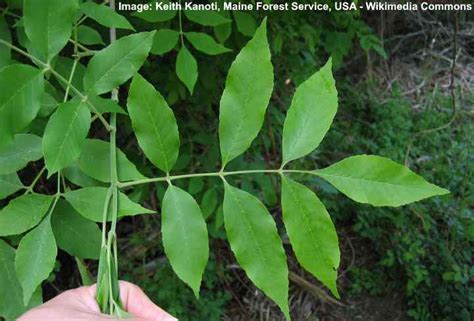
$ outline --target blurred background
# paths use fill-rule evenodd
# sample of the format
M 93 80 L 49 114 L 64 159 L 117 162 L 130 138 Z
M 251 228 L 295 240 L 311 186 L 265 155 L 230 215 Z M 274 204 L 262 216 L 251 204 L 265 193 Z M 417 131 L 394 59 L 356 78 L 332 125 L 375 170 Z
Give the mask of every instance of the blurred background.
M 296 263 L 281 223 L 278 178 L 258 174 L 235 182 L 260 197 L 275 216 L 289 257 L 291 314 L 294 320 L 450 320 L 473 321 L 474 301 L 474 140 L 474 56 L 474 21 L 472 12 L 349 12 L 280 12 L 268 13 L 268 32 L 275 72 L 275 87 L 262 132 L 245 155 L 231 163 L 229 170 L 244 168 L 278 168 L 281 160 L 280 144 L 283 121 L 296 86 L 320 68 L 329 56 L 333 57 L 340 104 L 334 124 L 318 150 L 293 166 L 306 169 L 321 168 L 353 154 L 378 154 L 405 164 L 431 182 L 450 190 L 452 194 L 397 208 L 376 208 L 351 201 L 327 184 L 314 178 L 306 178 L 327 207 L 337 227 L 342 254 L 338 285 L 342 298 L 338 301 Z M 200 203 L 209 225 L 211 252 L 199 301 L 171 270 L 162 248 L 159 216 L 141 216 L 120 220 L 119 229 L 121 278 L 138 283 L 154 301 L 183 321 L 232 320 L 283 320 L 278 308 L 252 285 L 238 266 L 228 246 L 223 228 L 221 201 L 223 192 L 218 180 L 197 178 L 180 182 Z M 183 30 L 205 32 L 233 51 L 212 57 L 190 48 L 198 63 L 199 77 L 192 97 L 175 73 L 176 50 L 163 51 L 158 45 L 140 72 L 165 96 L 177 116 L 182 144 L 176 172 L 214 171 L 220 167 L 217 131 L 219 102 L 228 69 L 237 52 L 249 39 L 265 14 L 252 12 L 222 12 L 233 22 L 215 27 L 206 26 L 184 19 Z M 75 260 L 60 251 L 55 272 L 43 288 L 47 298 L 81 283 Z M 140 153 L 127 117 L 119 117 L 118 145 L 145 175 L 158 175 L 157 171 Z M 138 186 L 130 192 L 130 197 L 159 212 L 165 184 Z M 144 15 L 123 13 L 138 30 L 180 29 L 177 16 L 161 22 L 149 22 Z M 107 139 L 107 134 L 99 124 L 94 124 L 92 134 L 98 138 Z M 99 31 L 108 40 L 108 30 L 89 20 L 87 25 Z M 121 105 L 125 106 L 127 87 L 123 86 L 120 92 Z M 96 262 L 86 261 L 90 270 L 95 272 Z

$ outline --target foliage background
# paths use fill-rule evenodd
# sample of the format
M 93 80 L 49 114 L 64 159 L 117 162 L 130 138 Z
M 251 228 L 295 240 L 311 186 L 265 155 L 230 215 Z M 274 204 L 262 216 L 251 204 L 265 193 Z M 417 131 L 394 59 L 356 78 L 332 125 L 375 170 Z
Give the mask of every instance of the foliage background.
M 232 163 L 231 169 L 277 167 L 279 163 L 279 144 L 284 116 L 295 87 L 320 67 L 330 54 L 334 58 L 340 100 L 339 110 L 332 128 L 319 149 L 311 157 L 307 165 L 322 167 L 355 153 L 379 154 L 408 165 L 430 181 L 449 189 L 453 194 L 398 208 L 373 208 L 347 200 L 328 184 L 315 180 L 311 181 L 322 196 L 337 226 L 343 254 L 339 285 L 343 297 L 341 303 L 336 302 L 291 259 L 291 310 L 295 320 L 467 320 L 472 320 L 474 307 L 474 221 L 472 116 L 474 62 L 472 58 L 474 24 L 470 13 L 395 12 L 375 13 L 342 13 L 287 12 L 268 14 L 269 38 L 275 70 L 275 88 L 263 130 L 249 152 Z M 165 259 L 161 243 L 160 225 L 158 217 L 142 216 L 121 220 L 119 229 L 122 277 L 139 284 L 160 305 L 183 320 L 276 320 L 281 317 L 277 308 L 253 287 L 238 267 L 225 241 L 221 210 L 214 205 L 214 197 L 222 199 L 222 190 L 213 179 L 193 179 L 183 186 L 209 209 L 208 221 L 211 238 L 211 258 L 206 271 L 201 299 L 197 301 L 190 290 L 175 276 Z M 260 21 L 264 15 L 253 13 L 243 25 L 234 16 L 231 32 L 225 44 L 232 52 L 216 56 L 208 56 L 191 49 L 198 62 L 199 77 L 192 97 L 176 76 L 175 69 L 176 51 L 161 56 L 151 55 L 141 71 L 167 99 L 176 114 L 180 128 L 182 144 L 177 170 L 196 171 L 214 171 L 219 163 L 217 132 L 218 104 L 228 68 L 236 53 L 246 42 L 254 21 Z M 75 263 L 67 254 L 60 253 L 55 271 L 43 289 L 48 298 L 63 290 L 80 284 L 80 279 Z M 280 209 L 275 189 L 279 182 L 262 174 L 240 182 L 243 188 L 259 195 L 278 220 Z M 150 174 L 153 168 L 142 155 L 136 154 L 137 147 L 128 118 L 119 118 L 119 146 L 144 174 Z M 164 185 L 135 187 L 131 197 L 158 211 Z M 165 28 L 179 29 L 177 18 L 165 22 L 152 24 L 124 13 L 138 31 Z M 184 20 L 183 29 L 187 31 L 202 31 L 214 36 L 215 29 Z M 27 181 L 42 165 L 35 163 L 21 173 Z M 90 20 L 86 24 L 100 32 L 106 40 L 108 30 Z M 99 126 L 93 126 L 92 135 L 106 139 L 107 133 Z M 119 96 L 123 104 L 127 95 L 124 85 Z M 41 180 L 40 189 L 48 190 L 50 182 Z M 5 15 L 8 25 L 13 25 L 16 18 Z M 40 132 L 44 126 L 39 120 L 35 125 Z M 90 270 L 96 270 L 95 262 L 88 262 Z

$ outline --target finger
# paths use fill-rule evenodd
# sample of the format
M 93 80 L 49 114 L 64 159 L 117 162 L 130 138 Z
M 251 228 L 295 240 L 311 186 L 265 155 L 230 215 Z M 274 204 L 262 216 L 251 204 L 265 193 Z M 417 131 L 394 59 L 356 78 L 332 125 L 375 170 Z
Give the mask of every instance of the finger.
M 139 318 L 150 321 L 177 321 L 177 319 L 173 317 L 166 312 L 162 309 L 153 303 L 139 287 L 131 283 L 123 281 L 120 281 L 120 289 L 121 299 L 125 310 L 130 313 Z

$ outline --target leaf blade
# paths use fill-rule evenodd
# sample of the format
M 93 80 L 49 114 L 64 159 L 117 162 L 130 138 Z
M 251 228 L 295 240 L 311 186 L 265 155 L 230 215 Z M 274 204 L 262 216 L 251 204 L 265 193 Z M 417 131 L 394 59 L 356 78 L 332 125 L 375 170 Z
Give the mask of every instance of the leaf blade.
M 426 198 L 438 195 L 444 195 L 449 193 L 449 191 L 429 183 L 425 180 L 407 168 L 389 159 L 375 155 L 356 155 L 344 159 L 328 167 L 314 171 L 314 174 L 321 177 L 326 180 L 347 196 L 357 202 L 370 204 L 374 206 L 400 206 Z
M 179 51 L 177 56 L 176 65 L 176 73 L 178 77 L 185 85 L 189 91 L 192 96 L 194 88 L 198 77 L 198 68 L 197 61 L 191 53 L 184 44 Z
M 212 55 L 217 55 L 231 51 L 230 49 L 218 43 L 210 36 L 204 33 L 196 32 L 186 32 L 185 35 L 189 42 L 198 50 L 207 54 Z
M 106 27 L 122 29 L 135 30 L 125 17 L 119 14 L 108 6 L 98 4 L 92 1 L 88 1 L 81 4 L 80 9 L 83 14 L 96 21 L 100 24 Z
M 0 200 L 5 198 L 16 192 L 24 187 L 17 174 L 15 173 L 11 173 L 13 174 L 0 175 Z
M 10 174 L 22 169 L 30 162 L 35 161 L 41 158 L 43 154 L 41 149 L 42 141 L 41 137 L 30 134 L 16 134 L 12 142 L 0 151 L 0 175 Z

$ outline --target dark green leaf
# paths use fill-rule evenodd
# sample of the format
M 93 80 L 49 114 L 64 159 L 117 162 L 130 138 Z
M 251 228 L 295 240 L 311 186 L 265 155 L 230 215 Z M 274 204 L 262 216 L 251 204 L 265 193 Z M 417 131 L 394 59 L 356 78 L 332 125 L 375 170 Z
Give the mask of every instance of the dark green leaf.
M 336 284 L 337 276 L 337 271 L 340 261 L 340 254 L 337 234 L 329 214 L 323 204 L 313 192 L 305 186 L 283 176 L 282 183 L 282 206 L 284 223 L 294 251 L 298 260 L 302 266 L 331 290 L 334 295 L 339 298 Z
M 317 148 L 329 129 L 337 111 L 338 98 L 334 79 L 332 73 L 332 63 L 330 58 L 324 67 L 315 73 L 307 80 L 298 87 L 294 96 L 284 124 L 283 137 L 283 165 L 292 160 L 305 156 Z
M 231 66 L 227 77 L 226 84 L 220 103 L 219 134 L 223 167 L 230 161 L 244 152 L 250 145 L 257 135 L 263 123 L 265 113 L 271 94 L 273 86 L 273 69 L 266 34 L 266 21 L 264 21 L 253 37 L 237 56 Z
M 194 87 L 198 77 L 198 68 L 196 60 L 188 49 L 183 45 L 178 54 L 176 64 L 176 73 L 178 77 L 185 85 L 188 89 L 192 96 Z
M 50 196 L 38 194 L 25 194 L 14 199 L 0 211 L 0 236 L 16 235 L 23 233 L 37 225 L 46 214 L 51 204 L 53 198 Z
M 85 45 L 103 45 L 104 43 L 102 38 L 99 32 L 92 28 L 84 25 L 80 25 L 77 29 L 77 36 L 79 43 L 81 43 Z
M 188 32 L 184 34 L 191 44 L 198 50 L 210 55 L 216 55 L 231 51 L 231 50 L 218 43 L 210 36 L 204 33 L 194 32 Z
M 374 155 L 358 155 L 346 158 L 341 161 L 326 168 L 314 171 L 315 174 L 323 178 L 329 182 L 345 195 L 354 200 L 361 203 L 367 203 L 376 206 L 399 206 L 418 201 L 422 199 L 438 195 L 444 195 L 449 193 L 449 191 L 429 183 L 406 167 L 386 158 Z
M 42 96 L 41 104 L 40 109 L 38 112 L 38 117 L 42 117 L 45 118 L 49 116 L 56 108 L 58 104 L 57 100 L 50 94 L 45 92 Z
M 205 26 L 215 26 L 231 22 L 231 20 L 224 17 L 214 11 L 189 10 L 185 10 L 184 12 L 187 18 L 192 21 Z
M 84 80 L 84 88 L 89 94 L 98 95 L 108 92 L 117 87 L 132 77 L 135 72 L 139 69 L 147 57 L 152 45 L 154 34 L 154 32 L 143 32 L 124 37 L 114 42 L 107 47 L 95 54 L 88 64 Z
M 139 144 L 147 157 L 153 164 L 165 172 L 169 172 L 173 167 L 176 161 L 179 151 L 179 135 L 176 120 L 173 113 L 160 93 L 140 75 L 136 74 L 131 84 L 127 106 L 132 121 L 132 125 Z
M 49 120 L 44 132 L 43 141 L 43 152 L 46 166 L 50 175 L 72 164 L 76 161 L 80 154 L 90 127 L 91 117 L 90 112 L 86 104 L 78 99 L 60 104 L 55 112 Z
M 65 57 L 59 56 L 56 62 L 55 69 L 63 78 L 68 79 L 70 78 L 71 71 L 75 60 Z M 83 79 L 86 71 L 86 67 L 81 63 L 77 63 L 73 77 L 71 82 L 73 86 L 77 88 L 81 92 L 84 90 L 83 85 Z M 60 85 L 64 90 L 66 87 L 65 83 L 59 82 Z M 70 89 L 70 95 L 75 95 L 75 93 Z
M 216 188 L 212 187 L 205 192 L 202 198 L 201 205 L 203 215 L 206 220 L 213 213 L 217 206 L 218 205 L 217 192 Z
M 134 30 L 133 26 L 128 22 L 126 18 L 122 16 L 113 10 L 107 5 L 101 5 L 96 3 L 92 1 L 88 1 L 83 3 L 80 7 L 82 13 L 106 27 L 123 29 Z
M 12 142 L 3 149 L 0 150 L 0 175 L 10 174 L 22 169 L 30 162 L 38 160 L 42 157 L 42 152 L 41 147 L 42 141 L 40 137 L 30 134 L 16 134 Z
M 10 47 L 4 45 L 0 45 L 0 68 L 1 68 L 10 64 L 11 60 L 11 51 Z M 12 42 L 11 35 L 9 28 L 3 16 L 0 16 L 0 39 L 1 39 L 9 43 L 11 43 Z
M 209 250 L 207 228 L 199 206 L 190 194 L 176 186 L 170 185 L 167 190 L 163 199 L 162 218 L 162 230 L 163 244 L 166 254 L 175 273 L 187 284 L 192 288 L 196 297 L 199 297 L 199 290 L 204 270 L 208 260 Z
M 162 55 L 172 50 L 176 45 L 178 41 L 179 37 L 179 32 L 174 30 L 166 29 L 161 29 L 156 31 L 153 41 L 153 44 L 151 49 L 151 53 L 158 55 Z
M 234 11 L 233 13 L 238 31 L 244 35 L 249 37 L 253 36 L 257 28 L 257 23 L 254 17 L 250 14 L 245 12 L 239 11 Z
M 227 238 L 238 262 L 255 285 L 276 302 L 285 315 L 289 320 L 288 293 L 289 284 L 288 277 L 288 270 L 285 252 L 274 221 L 267 209 L 255 196 L 231 186 L 225 181 L 224 212 L 224 219 Z
M 162 0 L 158 1 L 154 1 L 148 2 L 153 5 L 153 10 L 147 10 L 140 12 L 136 12 L 132 14 L 134 16 L 142 19 L 146 21 L 151 23 L 168 21 L 172 19 L 176 16 L 177 12 L 177 10 L 155 10 L 155 3 L 159 2 L 163 4 L 167 4 L 170 2 L 167 0 L 160 1 Z

